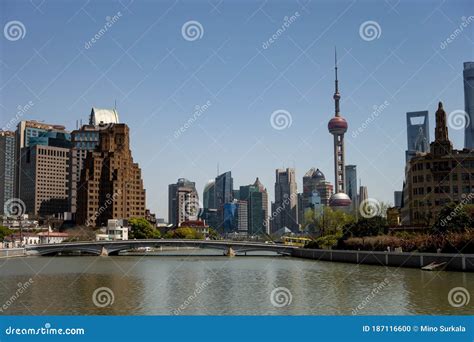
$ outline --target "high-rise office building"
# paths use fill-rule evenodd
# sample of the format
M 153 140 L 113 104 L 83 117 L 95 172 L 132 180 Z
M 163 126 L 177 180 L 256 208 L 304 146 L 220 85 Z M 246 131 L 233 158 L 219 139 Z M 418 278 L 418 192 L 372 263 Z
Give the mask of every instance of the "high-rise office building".
M 219 225 L 218 214 L 216 207 L 215 200 L 215 179 L 213 179 L 208 181 L 204 188 L 203 195 L 203 208 L 200 214 L 200 219 L 206 222 L 207 225 L 214 229 L 217 229 Z
M 65 130 L 64 126 L 39 123 L 35 121 L 22 121 L 17 125 L 16 138 L 16 151 L 19 151 L 19 160 L 16 165 L 16 174 L 15 183 L 17 195 L 25 204 L 26 213 L 37 216 L 62 215 L 69 210 L 69 168 L 71 141 L 70 133 Z
M 360 208 L 361 204 L 369 198 L 368 195 L 368 191 L 367 186 L 362 186 L 362 184 L 359 188 L 359 195 L 358 197 L 359 201 L 359 206 L 358 210 L 360 210 Z
M 0 214 L 6 214 L 4 211 L 5 203 L 13 198 L 14 198 L 15 172 L 16 157 L 15 156 L 15 133 L 11 131 L 0 131 Z
M 15 132 L 15 154 L 17 161 L 15 165 L 15 197 L 20 198 L 20 195 L 23 173 L 21 169 L 24 157 L 26 153 L 27 149 L 23 150 L 23 149 L 32 145 L 39 145 L 48 146 L 48 142 L 53 142 L 53 135 L 58 134 L 60 140 L 70 140 L 70 133 L 66 131 L 64 126 L 59 125 L 47 124 L 31 120 L 29 121 L 20 121 Z M 53 145 L 59 148 L 58 142 Z M 68 148 L 71 146 L 62 146 Z
M 249 231 L 249 224 L 248 201 L 238 200 L 237 203 L 237 232 L 240 234 L 253 235 Z
M 199 197 L 195 186 L 195 182 L 192 182 L 184 178 L 179 178 L 176 184 L 169 184 L 169 198 L 168 209 L 169 213 L 168 216 L 169 223 L 176 227 L 180 226 L 182 222 L 186 221 L 195 220 L 198 218 L 199 210 Z
M 223 207 L 224 218 L 222 226 L 223 231 L 225 234 L 234 233 L 238 233 L 244 235 L 248 235 L 248 203 L 245 201 L 236 199 L 229 203 L 225 203 Z
M 114 109 L 100 109 L 92 107 L 89 119 L 89 124 L 81 127 L 71 132 L 71 137 L 72 145 L 70 163 L 70 191 L 69 195 L 70 207 L 73 218 L 75 218 L 75 214 L 77 210 L 77 188 L 80 181 L 81 174 L 85 161 L 88 152 L 95 149 L 99 142 L 99 134 L 100 130 L 104 129 L 113 124 L 119 123 L 118 112 Z
M 347 165 L 345 166 L 346 176 L 346 185 L 345 187 L 347 195 L 348 195 L 352 202 L 351 206 L 352 210 L 351 210 L 356 216 L 357 218 L 358 213 L 358 209 L 357 176 L 357 169 L 356 165 Z
M 253 185 L 257 187 L 259 191 L 262 195 L 262 203 L 263 217 L 264 221 L 265 233 L 270 234 L 269 219 L 268 198 L 268 194 L 267 190 L 264 186 L 260 181 L 258 177 L 257 176 L 256 180 Z
M 260 190 L 257 185 L 248 185 L 246 186 L 240 186 L 239 199 L 247 203 L 247 211 L 248 215 L 247 226 L 247 230 L 249 235 L 260 235 L 266 232 L 265 214 L 264 210 L 263 201 L 263 194 Z
M 29 145 L 21 149 L 22 155 L 20 169 L 21 167 L 20 198 L 25 204 L 27 214 L 44 217 L 53 215 L 62 217 L 65 213 L 70 211 L 69 202 L 69 174 L 70 152 L 71 144 L 70 140 L 70 135 L 54 131 L 48 131 L 35 138 L 30 139 Z
M 464 83 L 464 89 L 465 111 L 469 117 L 466 119 L 465 136 L 465 140 L 464 147 L 468 149 L 474 149 L 474 62 L 465 62 L 464 65 L 463 75 Z
M 407 139 L 406 162 L 407 162 L 419 152 L 429 152 L 429 115 L 428 111 L 418 111 L 416 112 L 408 112 L 406 116 L 407 132 Z
M 285 227 L 295 232 L 299 232 L 298 217 L 298 197 L 295 170 L 296 169 L 290 168 L 285 169 L 276 169 L 275 194 L 275 201 L 272 205 L 272 232 L 278 231 L 280 229 Z
M 71 132 L 71 139 L 72 143 L 70 163 L 70 173 L 69 171 L 70 186 L 69 199 L 71 212 L 74 219 L 77 209 L 77 189 L 80 182 L 81 174 L 88 152 L 93 151 L 97 146 L 99 142 L 99 129 L 95 126 L 89 125 L 85 125 L 80 128 Z
M 394 191 L 394 206 L 398 208 L 401 208 L 402 206 L 403 191 Z
M 340 100 L 341 96 L 339 92 L 338 83 L 338 76 L 337 55 L 335 55 L 335 92 L 333 96 L 335 104 L 335 116 L 328 122 L 328 130 L 333 135 L 334 159 L 335 185 L 335 192 L 330 199 L 330 206 L 336 209 L 345 210 L 350 207 L 351 201 L 349 197 L 345 192 L 345 152 L 344 135 L 348 128 L 347 120 L 340 115 Z
M 208 181 L 204 188 L 203 195 L 203 208 L 206 209 L 214 209 L 216 208 L 215 201 L 215 179 L 213 179 Z
M 133 217 L 145 217 L 146 205 L 145 191 L 139 165 L 133 161 L 129 140 L 129 127 L 124 124 L 113 124 L 99 131 L 99 143 L 94 151 L 88 153 L 85 162 L 78 191 L 77 212 L 76 216 L 78 224 L 85 224 L 89 226 L 101 226 L 106 225 L 108 219 L 129 219 Z
M 224 219 L 224 212 L 223 208 L 225 203 L 231 203 L 233 200 L 233 181 L 230 170 L 229 171 L 217 176 L 215 180 L 215 205 L 217 210 L 218 220 L 218 225 L 217 229 L 221 229 Z

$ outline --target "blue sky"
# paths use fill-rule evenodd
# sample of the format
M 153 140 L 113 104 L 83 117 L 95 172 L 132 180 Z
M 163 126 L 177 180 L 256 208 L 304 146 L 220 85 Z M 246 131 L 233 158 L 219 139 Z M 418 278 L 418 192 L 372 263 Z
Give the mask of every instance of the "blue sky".
M 470 1 L 226 1 L 51 1 L 5 1 L 0 3 L 0 17 L 3 28 L 11 21 L 20 21 L 24 28 L 22 40 L 3 32 L 0 47 L 0 127 L 4 126 L 17 115 L 18 107 L 32 102 L 34 106 L 20 117 L 62 124 L 73 130 L 78 119 L 86 123 L 91 107 L 112 108 L 116 100 L 121 121 L 130 125 L 133 157 L 141 166 L 147 193 L 147 205 L 161 217 L 167 217 L 167 185 L 182 176 L 195 181 L 201 194 L 206 181 L 215 177 L 218 163 L 221 172 L 232 170 L 235 186 L 253 183 L 258 175 L 273 199 L 275 167 L 296 167 L 300 191 L 302 175 L 312 167 L 320 168 L 333 183 L 332 137 L 327 130 L 327 122 L 334 113 L 333 95 L 334 89 L 334 45 L 338 48 L 340 89 L 342 95 L 341 112 L 350 124 L 346 139 L 346 164 L 357 164 L 359 177 L 368 188 L 370 197 L 393 203 L 393 191 L 402 187 L 406 144 L 405 113 L 409 111 L 430 110 L 430 133 L 433 138 L 434 114 L 439 100 L 444 102 L 447 113 L 464 109 L 462 74 L 462 62 L 474 60 L 474 7 Z M 291 126 L 276 130 L 269 121 L 273 112 L 285 110 L 291 117 Z M 196 21 L 201 25 L 199 37 L 182 35 L 182 26 L 189 21 Z M 449 134 L 456 148 L 462 148 L 464 131 L 451 128 Z M 375 22 L 375 36 L 365 35 L 360 29 L 365 22 Z M 116 18 L 104 34 L 98 33 L 115 14 Z M 368 123 L 356 137 L 351 133 L 369 119 Z M 211 104 L 198 115 L 193 114 L 196 107 Z M 262 47 L 274 34 L 276 38 L 267 48 Z M 191 119 L 177 138 L 174 133 Z M 286 16 L 291 23 L 280 32 Z M 101 35 L 96 42 L 86 46 L 96 34 Z M 374 115 L 374 105 L 385 107 Z M 465 22 L 462 32 L 454 33 Z M 452 35 L 451 43 L 445 40 Z

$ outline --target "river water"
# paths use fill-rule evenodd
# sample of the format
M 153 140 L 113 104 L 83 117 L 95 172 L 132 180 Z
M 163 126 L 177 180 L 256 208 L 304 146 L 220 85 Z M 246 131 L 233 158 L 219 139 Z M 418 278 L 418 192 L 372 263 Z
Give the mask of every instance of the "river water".
M 19 315 L 199 315 L 384 315 L 426 314 L 474 315 L 474 274 L 455 272 L 429 272 L 413 269 L 325 262 L 270 255 L 262 256 L 244 256 L 231 258 L 217 255 L 215 251 L 191 251 L 192 255 L 180 256 L 168 251 L 166 256 L 58 257 L 36 257 L 0 259 L 0 314 Z M 447 298 L 450 290 L 459 287 L 464 288 L 471 300 L 467 304 L 465 293 L 456 299 L 466 304 L 460 307 L 453 307 Z

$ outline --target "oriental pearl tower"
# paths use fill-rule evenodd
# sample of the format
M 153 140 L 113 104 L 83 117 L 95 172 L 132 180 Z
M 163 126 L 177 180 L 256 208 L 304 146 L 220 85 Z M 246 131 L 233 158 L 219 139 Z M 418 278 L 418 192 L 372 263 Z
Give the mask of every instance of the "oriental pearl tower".
M 337 54 L 335 50 L 335 92 L 333 97 L 335 102 L 335 116 L 328 122 L 328 130 L 334 137 L 334 160 L 335 182 L 335 192 L 331 197 L 328 204 L 335 209 L 347 210 L 351 204 L 351 200 L 348 195 L 344 192 L 345 182 L 345 162 L 344 139 L 344 135 L 348 128 L 347 122 L 340 114 L 340 109 L 339 104 L 341 96 L 338 89 L 337 58 Z

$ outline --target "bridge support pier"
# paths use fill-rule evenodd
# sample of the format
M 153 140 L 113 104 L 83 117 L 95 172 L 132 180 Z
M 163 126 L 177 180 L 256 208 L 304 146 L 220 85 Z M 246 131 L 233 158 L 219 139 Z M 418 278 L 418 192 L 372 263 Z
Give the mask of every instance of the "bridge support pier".
M 227 251 L 225 253 L 226 256 L 230 257 L 234 257 L 236 254 L 236 253 L 232 247 L 228 247 Z
M 108 250 L 104 247 L 106 246 L 102 246 L 100 256 L 107 256 L 109 255 Z

